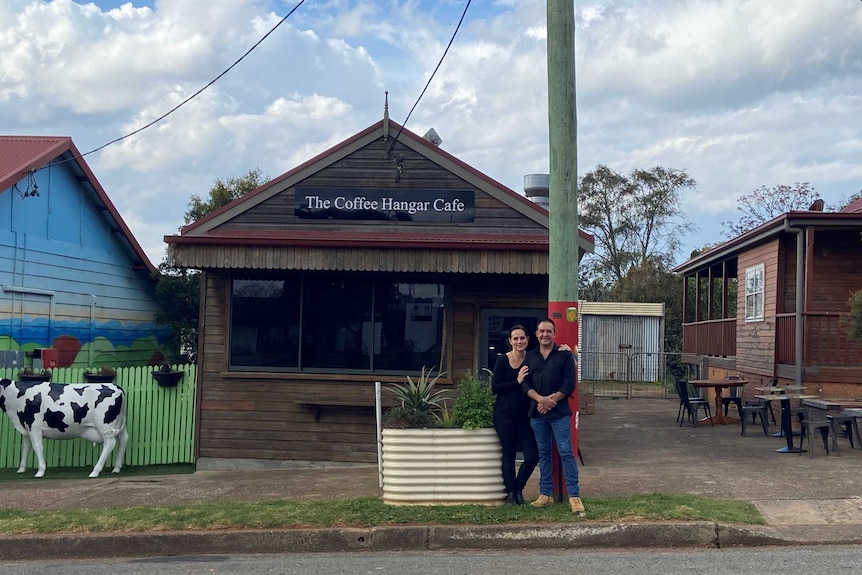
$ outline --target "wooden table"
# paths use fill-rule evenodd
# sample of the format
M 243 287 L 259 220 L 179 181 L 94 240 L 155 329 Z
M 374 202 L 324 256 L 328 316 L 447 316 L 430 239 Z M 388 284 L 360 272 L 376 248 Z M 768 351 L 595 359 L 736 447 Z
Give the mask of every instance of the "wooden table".
M 789 392 L 799 392 L 804 390 L 806 386 L 800 385 L 785 385 L 783 386 L 763 386 L 755 387 L 754 389 L 764 394 L 781 394 Z
M 781 403 L 782 416 L 782 427 L 781 434 L 786 438 L 786 446 L 775 450 L 778 453 L 797 453 L 806 452 L 800 447 L 798 448 L 793 445 L 793 438 L 790 402 L 792 400 L 796 400 L 819 399 L 818 395 L 795 393 L 786 393 L 782 394 L 766 394 L 756 395 L 755 397 L 769 401 L 778 399 Z
M 721 424 L 726 424 L 739 423 L 739 419 L 723 415 L 722 410 L 722 402 L 723 390 L 733 387 L 744 386 L 749 381 L 741 379 L 724 379 L 708 380 L 692 380 L 688 382 L 692 387 L 699 388 L 711 388 L 715 390 L 715 411 L 711 418 L 703 418 L 698 422 L 709 422 Z
M 803 400 L 802 403 L 805 406 L 810 407 L 824 411 L 840 411 L 844 409 L 862 407 L 862 401 L 852 399 L 832 398 L 818 398 L 816 399 L 811 399 Z

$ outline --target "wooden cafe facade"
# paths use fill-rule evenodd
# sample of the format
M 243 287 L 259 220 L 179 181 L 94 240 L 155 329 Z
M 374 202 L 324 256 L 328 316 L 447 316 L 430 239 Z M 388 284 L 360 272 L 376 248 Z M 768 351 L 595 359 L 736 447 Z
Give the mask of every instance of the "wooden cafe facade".
M 373 382 L 398 383 L 432 366 L 445 372 L 442 385 L 455 385 L 468 371 L 489 367 L 505 342 L 505 330 L 516 322 L 534 322 L 548 313 L 548 210 L 458 160 L 431 141 L 384 119 L 167 238 L 169 263 L 202 271 L 198 368 L 197 457 L 199 468 L 303 462 L 375 462 L 377 457 Z M 579 232 L 579 255 L 593 250 L 592 237 Z

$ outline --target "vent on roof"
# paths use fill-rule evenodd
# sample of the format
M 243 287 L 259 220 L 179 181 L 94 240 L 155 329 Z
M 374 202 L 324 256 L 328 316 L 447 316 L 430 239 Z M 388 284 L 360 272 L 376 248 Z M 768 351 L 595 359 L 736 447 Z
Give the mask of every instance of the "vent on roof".
M 549 209 L 549 174 L 529 174 L 524 176 L 524 189 L 526 197 L 546 209 Z
M 442 142 L 442 139 L 434 129 L 432 126 L 424 135 L 423 138 L 430 142 L 434 145 L 439 147 Z

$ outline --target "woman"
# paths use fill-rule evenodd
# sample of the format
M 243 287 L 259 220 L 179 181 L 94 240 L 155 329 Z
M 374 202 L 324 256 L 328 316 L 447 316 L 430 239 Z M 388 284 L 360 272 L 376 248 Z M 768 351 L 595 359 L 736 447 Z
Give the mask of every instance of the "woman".
M 522 384 L 527 374 L 527 367 L 523 364 L 529 340 L 526 329 L 520 325 L 516 325 L 511 328 L 508 340 L 512 349 L 505 354 L 498 356 L 492 375 L 492 390 L 496 397 L 493 417 L 494 425 L 502 446 L 502 474 L 507 495 L 506 504 L 524 504 L 523 491 L 525 485 L 538 463 L 538 450 L 528 416 L 529 400 L 523 392 Z M 517 452 L 520 445 L 524 459 L 516 475 L 515 469 Z

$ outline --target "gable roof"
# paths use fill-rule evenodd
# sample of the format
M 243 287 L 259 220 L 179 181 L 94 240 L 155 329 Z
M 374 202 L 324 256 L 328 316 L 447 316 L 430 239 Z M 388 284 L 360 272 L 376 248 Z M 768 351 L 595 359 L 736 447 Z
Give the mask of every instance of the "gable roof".
M 85 189 L 89 190 L 93 202 L 105 215 L 106 220 L 113 230 L 119 232 L 126 243 L 134 266 L 144 267 L 150 272 L 157 270 L 143 250 L 74 144 L 70 137 L 38 136 L 0 136 L 0 193 L 6 191 L 31 172 L 48 166 L 51 162 L 61 161 L 70 169 L 81 182 Z
M 392 234 L 385 231 L 370 230 L 360 234 L 342 233 L 336 234 L 285 229 L 258 231 L 218 230 L 220 225 L 375 141 L 385 137 L 393 138 L 397 133 L 398 142 L 460 177 L 470 184 L 547 229 L 549 225 L 549 215 L 546 209 L 472 167 L 423 138 L 385 118 L 260 187 L 182 228 L 179 236 L 164 236 L 168 244 L 287 244 L 295 246 L 305 245 L 348 246 L 356 247 L 358 242 L 367 247 L 423 247 L 473 249 L 486 249 L 491 242 L 505 242 L 510 250 L 548 250 L 548 235 L 504 235 L 428 234 L 420 232 Z M 594 237 L 579 229 L 578 247 L 587 252 L 594 252 Z
M 839 212 L 801 211 L 791 211 L 781 215 L 686 261 L 671 270 L 676 273 L 690 274 L 724 260 L 735 257 L 742 252 L 784 234 L 808 228 L 814 228 L 820 230 L 853 229 L 862 229 L 862 212 L 843 211 Z

